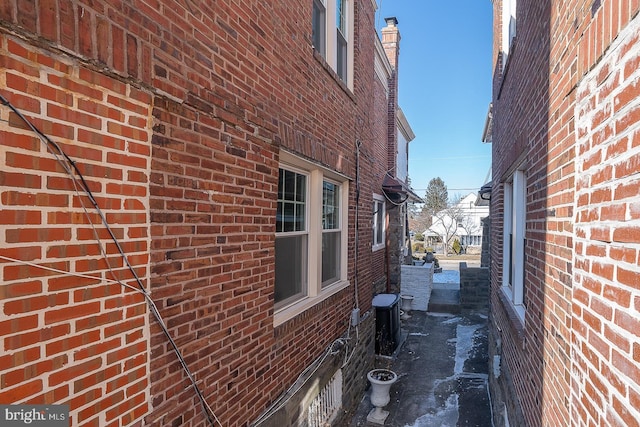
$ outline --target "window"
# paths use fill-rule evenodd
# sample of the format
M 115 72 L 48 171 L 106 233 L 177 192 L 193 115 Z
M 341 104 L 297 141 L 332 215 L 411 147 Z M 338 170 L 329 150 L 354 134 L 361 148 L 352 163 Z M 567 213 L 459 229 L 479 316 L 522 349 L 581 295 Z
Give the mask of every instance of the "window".
M 373 199 L 373 246 L 372 248 L 374 251 L 385 247 L 386 216 L 385 213 L 385 204 L 384 197 L 379 195 L 374 194 Z
M 275 250 L 275 297 L 276 323 L 281 323 L 348 285 L 346 273 L 347 221 L 348 180 L 338 174 L 284 152 L 281 155 L 278 185 Z
M 306 295 L 307 272 L 308 230 L 306 217 L 307 209 L 307 176 L 299 173 L 281 168 L 279 172 L 278 195 L 276 226 L 276 231 L 279 235 L 276 239 L 276 278 L 275 297 L 276 305 L 282 305 L 300 298 Z
M 467 246 L 481 246 L 482 240 L 482 236 L 478 235 L 464 235 L 462 236 L 461 237 L 461 244 L 466 247 Z
M 516 35 L 516 12 L 517 0 L 504 0 L 502 4 L 502 45 L 503 59 L 502 63 L 504 68 L 506 64 L 512 42 Z
M 340 216 L 340 188 L 337 184 L 327 181 L 323 181 L 322 232 L 322 286 L 330 284 L 338 280 L 340 275 L 341 241 Z
M 347 81 L 347 41 L 346 8 L 346 0 L 336 0 L 336 45 L 337 43 L 336 52 L 336 72 L 343 81 Z
M 351 41 L 353 37 L 353 0 L 312 0 L 312 38 L 313 46 L 320 55 L 324 57 L 329 66 L 335 71 L 339 78 L 352 88 L 352 82 L 350 78 L 353 67 L 353 47 Z
M 524 171 L 518 169 L 514 174 L 512 180 L 504 184 L 504 219 L 503 252 L 503 291 L 513 305 L 520 319 L 524 324 L 525 314 L 524 287 L 524 262 L 526 207 L 526 179 Z
M 326 25 L 326 11 L 323 0 L 313 0 L 312 29 L 312 39 L 314 48 L 325 58 L 325 43 L 326 37 L 325 33 Z

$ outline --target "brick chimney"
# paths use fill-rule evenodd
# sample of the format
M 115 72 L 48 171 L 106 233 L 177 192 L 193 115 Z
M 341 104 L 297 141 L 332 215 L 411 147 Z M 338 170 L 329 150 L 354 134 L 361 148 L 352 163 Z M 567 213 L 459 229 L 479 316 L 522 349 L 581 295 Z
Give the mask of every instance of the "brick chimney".
M 382 39 L 382 45 L 389 62 L 392 68 L 392 74 L 389 80 L 388 85 L 389 92 L 388 99 L 388 120 L 387 141 L 388 139 L 387 150 L 388 150 L 387 167 L 390 173 L 395 177 L 397 176 L 396 170 L 397 152 L 398 154 L 396 124 L 398 105 L 397 101 L 398 95 L 398 65 L 400 34 L 397 26 L 398 22 L 396 17 L 385 18 L 387 26 L 381 29 Z
M 393 68 L 397 70 L 397 65 L 399 53 L 399 44 L 401 37 L 397 26 L 398 22 L 396 17 L 385 18 L 386 24 L 388 25 L 381 30 L 382 38 L 382 42 L 385 52 L 390 63 Z

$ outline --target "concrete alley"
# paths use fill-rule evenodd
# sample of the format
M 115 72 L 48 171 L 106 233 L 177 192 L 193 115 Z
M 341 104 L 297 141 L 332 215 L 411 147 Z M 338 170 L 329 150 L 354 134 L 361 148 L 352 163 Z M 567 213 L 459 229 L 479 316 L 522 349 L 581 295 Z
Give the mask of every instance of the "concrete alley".
M 483 427 L 492 425 L 490 403 L 487 385 L 488 379 L 487 319 L 486 313 L 475 312 L 458 314 L 413 310 L 410 318 L 402 322 L 402 342 L 393 357 L 376 356 L 376 367 L 392 369 L 400 378 L 390 389 L 391 401 L 385 408 L 390 413 L 384 425 L 396 427 L 445 427 L 468 426 Z M 377 425 L 367 422 L 367 415 L 372 408 L 369 397 L 370 388 L 364 397 L 351 421 L 350 427 Z M 456 276 L 454 271 L 444 270 L 442 275 L 434 274 L 433 289 L 443 289 L 452 293 L 459 291 L 459 283 L 451 283 L 450 278 Z M 449 282 L 439 282 L 439 277 L 446 278 Z M 452 265 L 445 265 L 447 269 L 456 267 Z

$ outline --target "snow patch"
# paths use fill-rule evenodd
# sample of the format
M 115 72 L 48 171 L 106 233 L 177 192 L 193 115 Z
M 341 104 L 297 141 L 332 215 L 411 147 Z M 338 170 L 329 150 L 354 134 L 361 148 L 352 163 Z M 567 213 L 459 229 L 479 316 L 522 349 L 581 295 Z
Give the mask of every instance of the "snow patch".
M 463 371 L 465 361 L 469 358 L 474 345 L 474 340 L 473 338 L 475 333 L 481 326 L 479 323 L 474 325 L 458 325 L 456 333 L 457 339 L 455 361 L 454 374 L 461 374 Z
M 444 270 L 440 273 L 433 273 L 433 283 L 460 283 L 460 275 L 459 271 L 455 270 Z
M 441 323 L 446 325 L 456 323 L 462 320 L 461 319 L 460 317 L 454 317 L 450 319 L 443 322 Z
M 447 313 L 429 312 L 428 311 L 427 315 L 433 317 L 444 317 L 451 318 L 452 316 L 452 314 Z
M 442 408 L 438 408 L 434 414 L 426 414 L 417 419 L 414 424 L 406 424 L 405 427 L 456 427 L 459 415 L 458 414 L 458 394 L 452 394 L 445 402 L 444 406 Z

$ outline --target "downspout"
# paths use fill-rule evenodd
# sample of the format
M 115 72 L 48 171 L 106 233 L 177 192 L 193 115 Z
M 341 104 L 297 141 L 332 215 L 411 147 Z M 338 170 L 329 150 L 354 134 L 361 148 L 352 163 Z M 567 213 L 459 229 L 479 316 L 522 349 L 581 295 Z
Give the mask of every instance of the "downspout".
M 389 254 L 390 240 L 390 232 L 389 228 L 390 220 L 389 222 L 390 215 L 389 210 L 385 208 L 385 215 L 386 213 L 385 222 L 386 222 L 385 227 L 385 246 L 386 268 L 386 274 L 387 278 L 386 283 L 386 293 L 391 293 L 390 278 L 390 258 Z M 385 205 L 387 204 L 385 201 Z
M 355 266 L 354 291 L 354 309 L 359 310 L 359 305 L 358 279 L 359 275 L 359 211 L 360 189 L 360 175 L 359 171 L 360 167 L 360 153 L 361 141 L 356 139 L 356 174 L 355 178 L 356 182 L 355 203 L 355 254 L 354 258 Z

